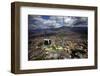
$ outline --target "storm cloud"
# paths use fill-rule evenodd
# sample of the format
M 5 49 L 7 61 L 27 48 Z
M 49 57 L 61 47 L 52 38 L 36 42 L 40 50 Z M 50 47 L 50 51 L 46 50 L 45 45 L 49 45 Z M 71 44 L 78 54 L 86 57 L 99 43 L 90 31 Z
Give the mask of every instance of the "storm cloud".
M 88 23 L 88 17 L 82 17 L 68 16 L 52 16 L 38 15 L 28 15 L 28 23 L 29 29 L 40 29 L 53 28 L 58 28 L 63 26 L 70 27 L 87 27 Z

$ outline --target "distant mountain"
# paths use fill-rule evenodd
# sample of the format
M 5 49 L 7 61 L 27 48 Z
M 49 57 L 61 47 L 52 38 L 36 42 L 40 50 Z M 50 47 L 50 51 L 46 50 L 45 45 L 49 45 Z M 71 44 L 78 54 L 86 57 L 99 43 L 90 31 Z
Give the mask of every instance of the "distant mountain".
M 37 29 L 29 30 L 29 37 L 33 37 L 42 36 L 48 36 L 57 34 L 62 33 L 65 35 L 72 35 L 81 34 L 79 35 L 87 34 L 88 28 L 86 27 L 71 27 L 63 26 L 59 28 L 55 28 L 41 29 Z

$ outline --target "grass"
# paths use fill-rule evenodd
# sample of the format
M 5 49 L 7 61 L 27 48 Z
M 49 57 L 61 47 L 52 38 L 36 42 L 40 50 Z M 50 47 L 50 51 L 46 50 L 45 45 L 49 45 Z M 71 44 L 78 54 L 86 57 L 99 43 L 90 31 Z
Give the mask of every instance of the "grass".
M 52 45 L 47 45 L 49 46 L 44 47 L 46 46 L 42 47 L 45 48 L 46 51 L 59 51 L 63 50 L 63 47 L 62 46 Z

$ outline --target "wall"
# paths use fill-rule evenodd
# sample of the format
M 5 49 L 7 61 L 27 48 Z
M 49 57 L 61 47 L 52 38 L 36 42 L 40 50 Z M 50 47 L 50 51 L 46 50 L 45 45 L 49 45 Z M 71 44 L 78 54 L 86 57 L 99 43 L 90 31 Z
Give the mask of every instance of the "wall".
M 10 12 L 11 14 L 10 10 L 11 12 L 10 7 L 11 9 L 10 4 L 12 2 L 16 0 L 1 0 L 0 3 L 0 76 L 17 76 L 11 73 L 10 72 L 10 64 L 11 56 L 10 58 L 11 52 L 11 47 L 10 49 L 11 45 L 10 45 L 11 43 L 10 37 L 11 35 L 11 17 Z M 89 76 L 99 76 L 100 72 L 99 69 L 100 71 L 100 61 L 99 59 L 98 65 L 99 63 L 99 67 L 98 70 L 87 70 L 75 71 L 59 72 L 45 73 L 31 74 L 27 74 L 25 75 L 24 73 L 24 76 L 56 76 L 54 75 L 59 76 L 86 76 L 84 75 Z M 51 3 L 64 4 L 68 4 L 81 5 L 94 6 L 98 6 L 99 12 L 100 13 L 100 2 L 99 0 L 18 0 L 16 1 L 36 2 L 47 3 Z M 100 34 L 98 37 L 98 43 L 99 43 L 100 43 Z M 99 58 L 100 58 L 100 52 L 99 50 L 100 50 L 98 47 Z M 100 30 L 98 29 L 98 33 L 100 33 Z M 23 74 L 21 75 L 17 75 L 19 76 L 23 76 Z M 100 15 L 100 14 L 99 14 L 98 13 L 98 18 Z M 100 20 L 100 18 L 97 19 Z M 97 23 L 100 24 L 100 22 Z M 99 28 L 100 26 L 97 27 Z M 100 45 L 100 44 L 99 44 L 97 45 Z

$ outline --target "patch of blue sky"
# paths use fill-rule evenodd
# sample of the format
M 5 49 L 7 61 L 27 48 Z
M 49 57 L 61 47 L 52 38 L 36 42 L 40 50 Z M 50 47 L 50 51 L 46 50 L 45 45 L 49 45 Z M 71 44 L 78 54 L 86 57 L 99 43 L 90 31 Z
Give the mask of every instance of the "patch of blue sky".
M 41 18 L 46 19 L 46 20 L 50 19 L 50 16 L 41 16 Z

